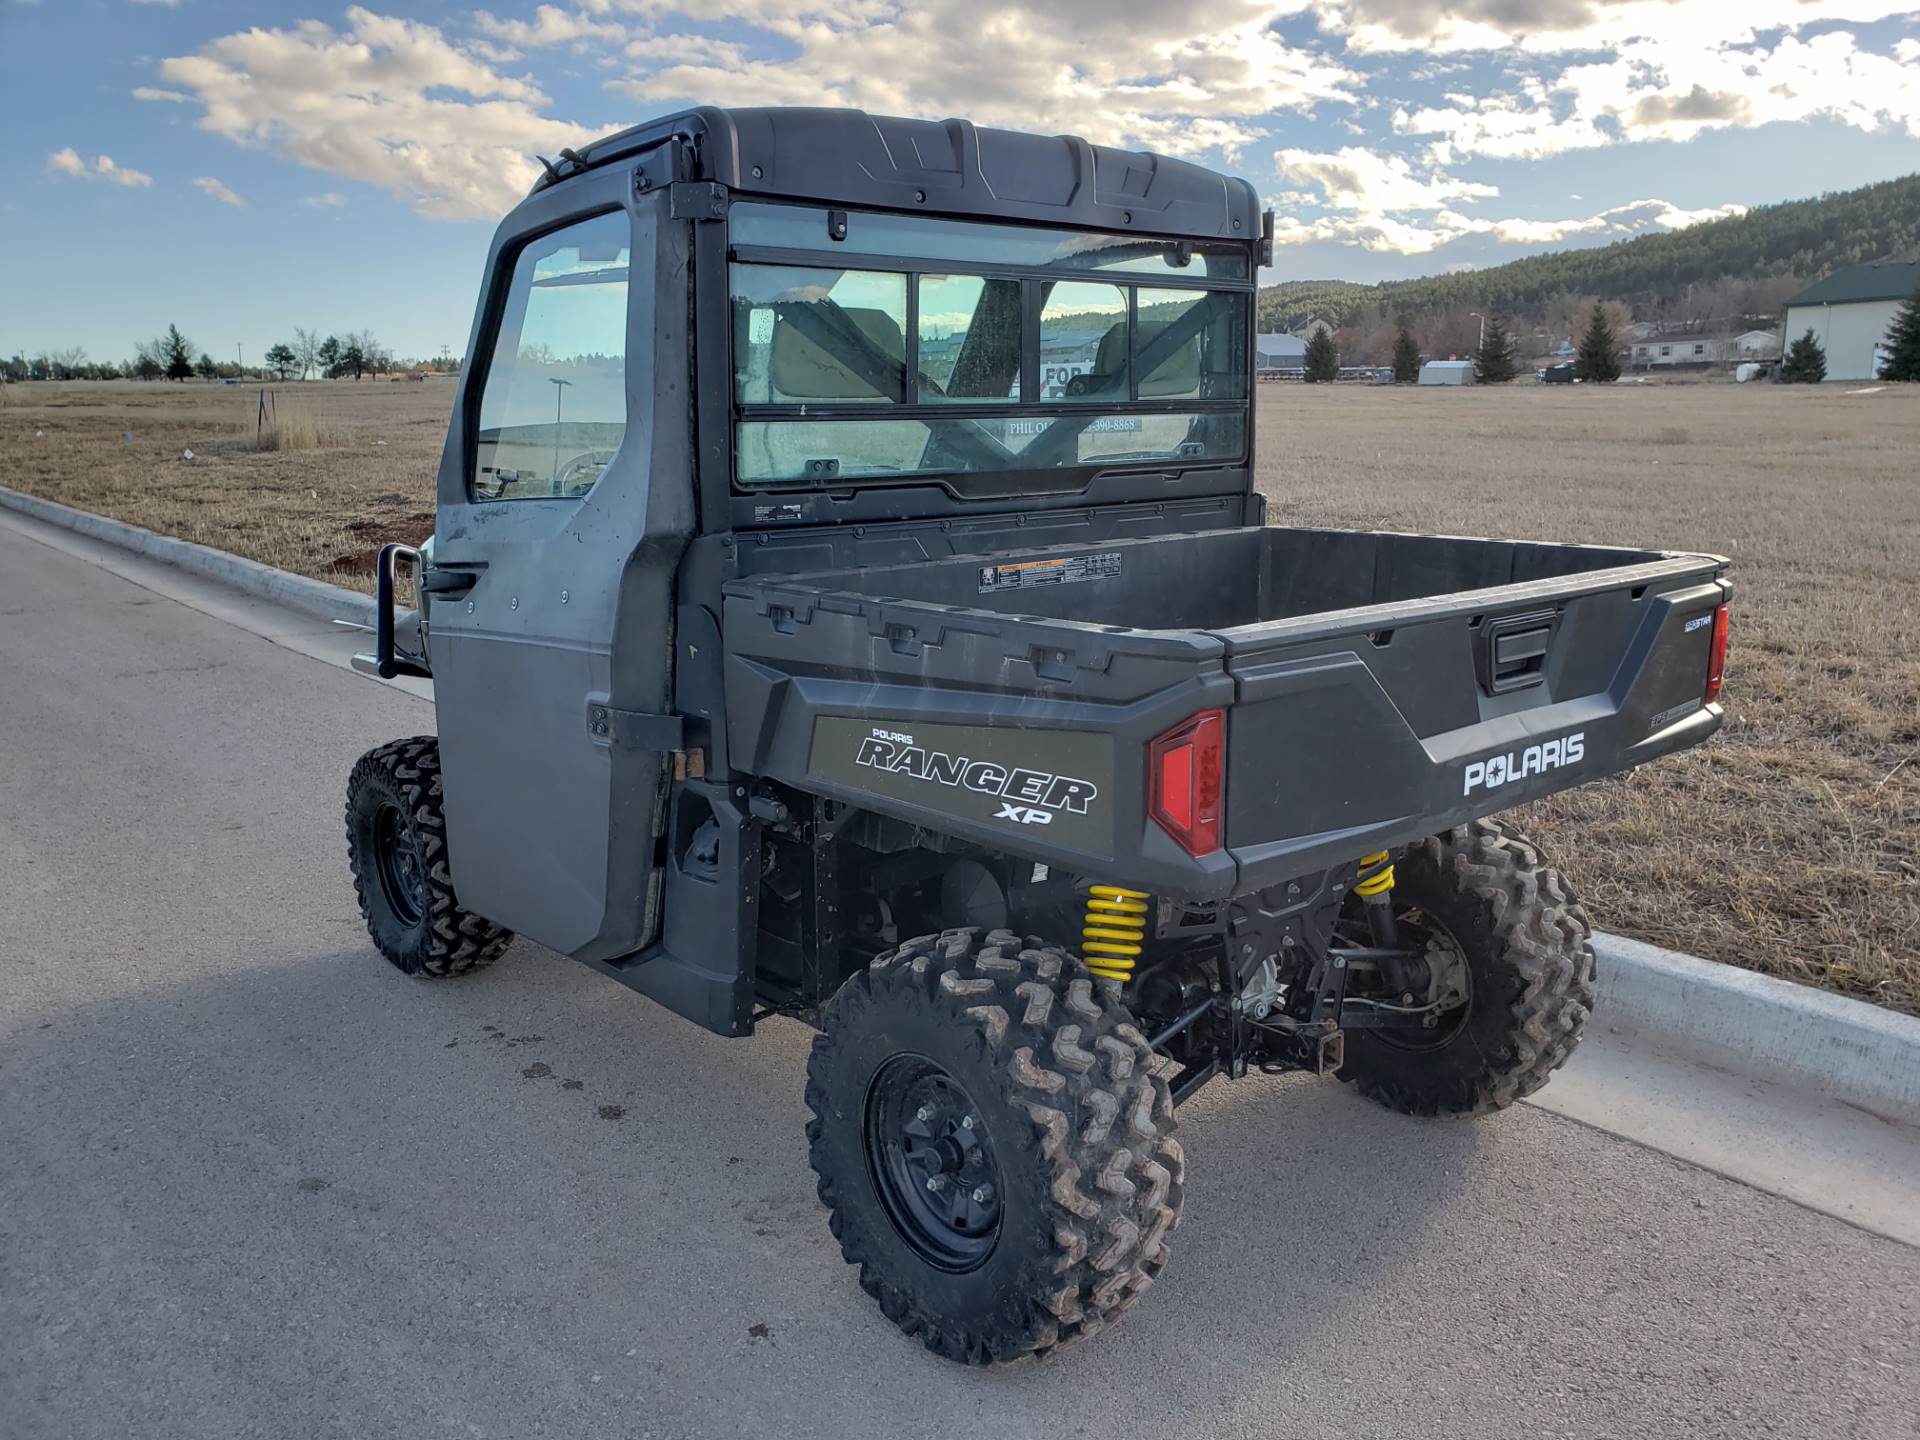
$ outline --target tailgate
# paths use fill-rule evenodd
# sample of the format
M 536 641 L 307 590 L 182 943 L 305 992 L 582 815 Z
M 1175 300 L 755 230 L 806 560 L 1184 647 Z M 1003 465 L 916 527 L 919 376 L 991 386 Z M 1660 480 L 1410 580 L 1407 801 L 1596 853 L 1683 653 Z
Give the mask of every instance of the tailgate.
M 1237 698 L 1228 718 L 1226 839 L 1245 889 L 1269 884 L 1516 805 L 1697 743 L 1720 726 L 1722 710 L 1703 702 L 1715 611 L 1731 593 L 1720 557 L 1691 555 L 1546 580 L 1222 630 Z

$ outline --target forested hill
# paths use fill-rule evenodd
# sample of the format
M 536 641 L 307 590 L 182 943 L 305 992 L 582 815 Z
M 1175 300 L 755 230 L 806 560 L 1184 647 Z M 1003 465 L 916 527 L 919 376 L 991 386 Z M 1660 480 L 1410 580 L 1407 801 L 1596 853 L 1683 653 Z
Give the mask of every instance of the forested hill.
M 1743 215 L 1704 223 L 1674 232 L 1640 236 L 1603 247 L 1540 254 L 1488 269 L 1371 285 L 1337 281 L 1292 281 L 1260 289 L 1258 307 L 1261 330 L 1290 329 L 1315 315 L 1337 326 L 1373 319 L 1418 320 L 1456 309 L 1533 316 L 1571 295 L 1621 301 L 1642 313 L 1675 302 L 1692 285 L 1768 281 L 1810 282 L 1839 267 L 1867 260 L 1920 254 L 1920 173 L 1850 191 L 1756 208 Z

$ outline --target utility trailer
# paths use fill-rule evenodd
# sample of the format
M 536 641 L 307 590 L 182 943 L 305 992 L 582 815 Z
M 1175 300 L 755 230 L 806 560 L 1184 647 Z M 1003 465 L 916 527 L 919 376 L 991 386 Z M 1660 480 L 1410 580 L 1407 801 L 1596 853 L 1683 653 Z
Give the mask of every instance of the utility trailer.
M 1185 1191 L 1174 1106 L 1212 1078 L 1303 1067 L 1418 1115 L 1486 1113 L 1538 1088 L 1571 1052 L 1595 1001 L 1589 919 L 1565 878 L 1497 812 L 1700 742 L 1719 727 L 1730 586 L 1715 555 L 1269 526 L 1254 480 L 1252 292 L 1272 234 L 1249 186 L 1181 161 L 1046 137 L 837 111 L 697 109 L 562 155 L 496 236 L 440 470 L 435 538 L 381 552 L 374 673 L 433 678 L 439 731 L 370 751 L 351 775 L 346 816 L 354 881 L 376 947 L 405 973 L 450 977 L 492 962 L 518 933 L 569 954 L 723 1036 L 778 1015 L 818 1028 L 807 1078 L 810 1156 L 835 1237 L 888 1317 L 943 1356 L 980 1364 L 1048 1351 L 1116 1319 L 1160 1274 Z M 396 607 L 404 569 L 417 576 L 418 607 Z

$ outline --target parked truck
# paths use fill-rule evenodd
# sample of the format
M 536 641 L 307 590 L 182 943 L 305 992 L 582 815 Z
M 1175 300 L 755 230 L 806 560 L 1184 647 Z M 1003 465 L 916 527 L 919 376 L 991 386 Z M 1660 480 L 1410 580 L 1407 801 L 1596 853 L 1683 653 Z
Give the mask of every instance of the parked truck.
M 1132 1307 L 1166 1264 L 1187 1181 L 1174 1108 L 1213 1079 L 1304 1068 L 1415 1115 L 1485 1114 L 1537 1089 L 1573 1050 L 1596 999 L 1589 918 L 1568 881 L 1498 812 L 1697 744 L 1718 728 L 1730 585 L 1715 555 L 1288 526 L 1256 489 L 1252 309 L 1273 233 L 1250 185 L 1180 160 L 1049 137 L 840 111 L 700 108 L 561 154 L 495 236 L 440 470 L 433 540 L 382 552 L 373 673 L 432 677 L 439 733 L 378 747 L 353 769 L 346 808 L 353 878 L 376 948 L 411 976 L 467 975 L 527 935 L 727 1037 L 783 1016 L 817 1028 L 806 1079 L 809 1153 L 833 1234 L 888 1317 L 939 1354 L 971 1364 L 1010 1360 L 1090 1334 Z

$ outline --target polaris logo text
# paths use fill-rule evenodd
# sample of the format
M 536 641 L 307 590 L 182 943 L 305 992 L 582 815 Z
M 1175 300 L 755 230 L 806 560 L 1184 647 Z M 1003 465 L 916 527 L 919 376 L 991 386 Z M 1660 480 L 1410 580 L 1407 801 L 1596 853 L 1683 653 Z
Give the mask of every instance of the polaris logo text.
M 979 761 L 915 745 L 911 736 L 889 731 L 877 731 L 861 740 L 855 760 L 860 765 L 956 788 L 962 788 L 1004 801 L 995 818 L 1016 820 L 1024 824 L 1050 824 L 1056 810 L 1085 816 L 1099 792 L 1095 783 L 1079 778 Z
M 1584 731 L 1575 733 L 1531 746 L 1520 752 L 1510 752 L 1467 763 L 1464 774 L 1464 794 L 1470 795 L 1477 789 L 1492 789 L 1580 761 L 1584 756 Z

